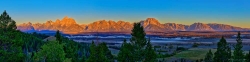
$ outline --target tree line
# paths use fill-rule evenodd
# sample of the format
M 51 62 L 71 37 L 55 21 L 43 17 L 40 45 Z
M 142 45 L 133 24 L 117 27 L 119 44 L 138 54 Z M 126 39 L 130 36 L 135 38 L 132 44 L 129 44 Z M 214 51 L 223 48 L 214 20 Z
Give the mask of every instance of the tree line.
M 241 36 L 240 32 L 238 32 L 236 39 L 237 42 L 236 45 L 233 46 L 234 50 L 233 53 L 232 53 L 231 49 L 226 40 L 223 36 L 217 44 L 217 50 L 213 55 L 213 53 L 210 48 L 209 52 L 206 55 L 204 61 L 207 62 L 250 62 L 250 50 L 246 55 L 242 49 L 243 48 Z

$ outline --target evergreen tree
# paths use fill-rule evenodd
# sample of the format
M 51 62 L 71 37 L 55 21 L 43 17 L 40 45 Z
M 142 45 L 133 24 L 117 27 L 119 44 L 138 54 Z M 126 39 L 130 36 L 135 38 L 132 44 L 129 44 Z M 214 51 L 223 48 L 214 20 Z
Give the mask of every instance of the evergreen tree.
M 110 50 L 108 48 L 106 44 L 107 43 L 102 42 L 104 43 L 99 44 L 99 50 L 100 48 L 102 53 L 103 51 L 105 58 L 109 59 L 106 61 L 110 62 L 113 62 L 114 60 L 114 59 L 113 55 L 112 55 Z
M 240 35 L 241 35 L 239 31 L 236 39 L 237 43 L 235 47 L 234 46 L 235 49 L 233 53 L 233 61 L 236 62 L 243 62 L 244 60 L 244 54 L 242 48 L 243 47 L 242 44 L 242 40 Z
M 90 47 L 90 56 L 87 60 L 87 62 L 112 62 L 113 56 L 109 56 L 111 55 L 111 52 L 107 51 L 105 51 L 106 47 L 105 49 L 106 44 L 104 43 L 100 44 L 97 46 L 96 47 L 93 41 L 92 42 L 92 43 Z M 107 59 L 110 58 L 111 58 L 111 60 Z
M 73 62 L 77 62 L 79 59 L 78 58 L 78 54 L 77 53 L 79 49 L 78 46 L 78 44 L 73 41 L 68 41 L 67 43 L 67 40 L 63 40 L 66 41 L 60 44 L 64 44 L 64 50 L 66 54 L 65 57 L 67 58 L 71 58 Z
M 36 60 L 34 61 L 39 61 L 54 62 L 61 62 L 65 60 L 66 58 L 65 59 L 65 54 L 63 48 L 63 44 L 59 44 L 58 42 L 54 41 L 49 41 L 48 43 L 42 46 L 42 50 L 38 51 L 35 55 L 34 59 Z
M 16 30 L 16 22 L 13 20 L 11 18 L 7 13 L 5 10 L 0 16 L 0 61 L 5 62 L 19 62 L 23 60 L 25 56 L 24 55 L 23 51 L 22 46 L 24 46 L 24 42 L 26 42 L 22 40 L 24 40 L 24 36 L 22 35 L 25 35 L 21 32 Z
M 0 28 L 4 30 L 3 31 L 11 30 L 15 30 L 17 27 L 16 26 L 16 22 L 13 20 L 11 18 L 7 13 L 5 10 L 1 15 L 0 18 Z
M 134 27 L 133 27 L 131 35 L 132 35 L 131 41 L 129 42 L 133 43 L 131 44 L 137 47 L 139 48 L 137 49 L 141 49 L 146 46 L 147 41 L 145 35 L 146 37 L 146 33 L 144 31 L 143 25 L 142 27 L 140 23 L 134 23 Z
M 57 41 L 61 44 L 62 42 L 62 37 L 59 30 L 58 29 L 55 36 Z
M 95 46 L 94 42 L 93 40 L 90 46 L 90 56 L 87 60 L 86 62 L 97 62 L 96 53 L 97 55 L 96 49 L 95 51 L 96 47 L 95 49 L 96 45 Z
M 60 34 L 59 30 L 57 30 L 56 35 L 55 34 L 56 39 L 60 44 L 64 44 L 63 48 L 65 53 L 66 53 L 65 57 L 72 60 L 72 62 L 77 62 L 85 60 L 84 58 L 86 53 L 84 52 L 88 50 L 87 49 L 83 47 L 88 47 L 86 45 L 78 43 L 74 41 L 64 37 Z
M 207 54 L 206 53 L 205 60 L 203 61 L 208 62 L 212 62 L 213 60 L 213 54 L 211 50 L 211 48 Z
M 134 23 L 134 27 L 133 27 L 131 35 L 132 35 L 131 39 L 130 40 L 131 45 L 134 47 L 134 52 L 133 53 L 135 60 L 140 61 L 144 60 L 145 56 L 144 57 L 145 53 L 144 51 L 146 46 L 147 41 L 145 35 L 146 37 L 146 32 L 145 34 L 143 26 L 141 26 L 141 23 Z
M 71 62 L 85 62 L 86 60 L 85 51 L 83 47 L 81 47 L 78 49 L 78 53 L 76 59 L 73 60 L 76 60 Z
M 245 58 L 245 62 L 250 62 L 250 49 L 248 53 L 249 54 L 246 54 Z
M 217 44 L 217 51 L 213 54 L 215 55 L 213 59 L 214 61 L 215 62 L 229 62 L 231 57 L 231 50 L 226 41 L 224 37 L 223 36 Z
M 145 51 L 145 58 L 144 62 L 155 62 L 157 57 L 157 55 L 154 50 L 153 48 L 152 50 L 152 46 L 150 42 L 150 37 L 147 43 L 147 45 Z
M 96 57 L 97 59 L 98 57 L 97 62 L 113 62 L 108 59 L 109 57 L 112 61 L 112 57 L 111 52 L 108 51 L 110 50 L 105 51 L 107 47 L 105 43 L 102 43 L 98 45 L 95 49 L 97 52 L 97 56 Z M 108 55 L 108 56 L 107 57 L 107 55 Z
M 129 43 L 126 42 L 126 39 L 124 39 L 123 43 L 120 50 L 118 54 L 118 61 L 121 62 L 135 62 L 134 58 L 132 57 L 134 57 L 132 53 L 133 51 L 133 46 Z

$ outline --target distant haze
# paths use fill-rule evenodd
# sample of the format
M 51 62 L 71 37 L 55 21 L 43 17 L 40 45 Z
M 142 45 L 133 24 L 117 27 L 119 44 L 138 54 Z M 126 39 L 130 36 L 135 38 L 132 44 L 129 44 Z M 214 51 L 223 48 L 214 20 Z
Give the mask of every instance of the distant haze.
M 19 24 L 28 22 L 37 23 L 37 22 L 42 23 L 45 21 L 50 20 L 62 19 L 65 16 L 73 17 L 77 23 L 82 24 L 88 24 L 100 20 L 111 20 L 116 21 L 121 20 L 131 22 L 138 22 L 147 18 L 154 18 L 158 19 L 160 23 L 175 23 L 189 25 L 193 24 L 195 22 L 207 23 L 211 23 L 228 24 L 234 26 L 246 28 L 250 28 L 250 0 L 4 0 L 0 2 L 0 13 L 6 10 L 9 15 Z

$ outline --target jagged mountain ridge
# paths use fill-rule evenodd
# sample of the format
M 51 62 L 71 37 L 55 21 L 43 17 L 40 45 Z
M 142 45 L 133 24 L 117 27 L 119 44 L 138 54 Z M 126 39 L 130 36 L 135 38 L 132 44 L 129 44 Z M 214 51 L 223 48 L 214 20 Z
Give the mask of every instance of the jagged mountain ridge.
M 249 31 L 250 29 L 249 28 L 245 28 L 237 27 L 229 25 L 224 24 L 210 23 L 208 24 L 206 25 L 208 25 L 213 29 L 219 31 L 238 31 L 236 30 Z
M 17 29 L 22 31 L 35 30 L 34 27 L 33 27 L 31 22 L 27 22 L 29 23 L 24 23 L 19 25 L 18 27 L 17 25 Z
M 63 32 L 75 32 L 73 33 L 81 32 L 84 28 L 82 27 L 78 24 L 77 24 L 73 18 L 71 18 L 65 17 L 61 20 L 58 19 L 54 22 L 50 20 L 45 23 L 34 23 L 36 24 L 29 23 L 29 25 L 27 25 L 27 23 L 22 24 L 17 26 L 18 28 L 16 29 L 23 31 L 29 31 L 24 29 L 28 29 L 27 27 L 33 28 L 35 29 L 29 29 L 31 30 L 38 30 L 36 31 L 45 30 L 51 30 L 56 31 L 54 30 L 59 30 Z
M 208 25 L 203 23 L 195 23 L 191 25 L 190 25 L 188 29 L 185 30 L 189 31 L 213 31 L 215 30 Z
M 44 23 L 37 23 L 33 24 L 29 22 L 28 23 L 24 23 L 17 26 L 19 31 L 20 30 L 23 31 L 36 30 L 40 31 L 41 30 L 59 30 L 63 32 L 70 33 L 90 32 L 130 32 L 133 27 L 133 23 L 122 21 L 121 20 L 116 22 L 111 20 L 108 21 L 104 20 L 97 21 L 89 24 L 77 24 L 73 18 L 65 17 L 61 20 L 58 19 L 54 22 L 50 20 Z M 169 23 L 161 24 L 157 19 L 153 18 L 148 18 L 145 20 L 140 21 L 146 32 L 147 31 L 154 32 L 158 32 L 177 31 L 246 31 L 250 30 L 250 29 L 246 28 L 244 28 L 236 27 L 224 24 L 218 24 L 212 23 L 214 24 L 208 23 L 210 24 L 199 23 L 195 23 L 190 25 L 186 25 L 173 23 Z
M 116 22 L 111 20 L 107 21 L 105 20 L 101 20 L 96 22 L 91 23 L 86 26 L 86 29 L 83 30 L 86 32 L 127 32 L 131 30 L 132 26 L 133 25 L 128 22 L 120 21 Z

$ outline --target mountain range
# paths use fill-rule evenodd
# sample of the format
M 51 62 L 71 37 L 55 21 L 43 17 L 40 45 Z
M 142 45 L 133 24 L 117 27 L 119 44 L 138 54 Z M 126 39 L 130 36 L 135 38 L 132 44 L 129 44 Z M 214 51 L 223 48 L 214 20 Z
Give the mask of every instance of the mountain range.
M 54 30 L 59 30 L 65 33 L 72 33 L 91 32 L 130 32 L 133 27 L 133 23 L 122 21 L 121 20 L 116 22 L 111 20 L 105 21 L 107 20 L 102 20 L 98 21 L 88 24 L 77 24 L 73 18 L 70 18 L 66 16 L 61 20 L 58 19 L 55 21 L 54 22 L 50 20 L 44 23 L 29 23 L 31 22 L 21 24 L 17 26 L 17 29 L 26 32 L 24 31 L 29 31 L 31 30 L 36 31 L 47 30 L 56 31 Z M 225 24 L 209 23 L 208 24 L 202 23 L 194 23 L 190 25 L 186 25 L 173 23 L 167 23 L 161 24 L 157 19 L 153 18 L 148 18 L 145 20 L 140 21 L 141 25 L 143 26 L 145 31 L 155 32 L 159 32 L 176 31 L 248 31 L 250 30 L 249 28 L 245 28 L 237 27 Z

